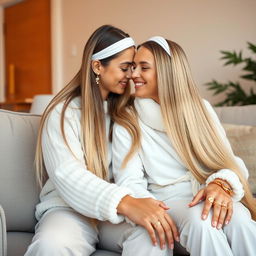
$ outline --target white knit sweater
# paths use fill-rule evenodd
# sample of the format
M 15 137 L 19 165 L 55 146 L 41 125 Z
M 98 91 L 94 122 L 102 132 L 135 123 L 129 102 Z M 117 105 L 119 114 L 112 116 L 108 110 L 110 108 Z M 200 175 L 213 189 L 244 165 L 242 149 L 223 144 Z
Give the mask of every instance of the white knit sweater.
M 74 155 L 70 151 L 66 145 L 61 134 L 60 123 L 60 115 L 63 104 L 58 104 L 51 113 L 43 130 L 42 139 L 42 144 L 44 161 L 49 177 L 40 194 L 40 202 L 36 208 L 36 218 L 39 220 L 46 211 L 55 207 L 70 207 L 74 209 L 78 212 L 88 217 L 95 218 L 99 220 L 108 220 L 113 223 L 118 223 L 123 220 L 123 216 L 117 214 L 117 206 L 123 197 L 132 192 L 127 188 L 118 186 L 107 182 L 97 177 L 88 170 L 84 158 L 84 154 L 81 143 L 81 133 L 80 120 L 81 116 L 80 105 L 80 98 L 76 97 L 69 105 L 65 113 L 64 127 L 67 141 Z M 108 135 L 110 119 L 107 113 L 107 103 L 104 102 L 105 115 L 106 119 L 106 129 Z M 111 163 L 111 146 L 109 143 L 109 150 L 108 154 L 109 164 Z M 110 167 L 110 176 L 112 176 L 111 169 Z
M 164 125 L 159 104 L 150 99 L 141 99 L 137 98 L 135 101 L 135 106 L 139 116 L 139 122 L 142 136 L 141 143 L 141 150 L 136 154 L 132 158 L 124 169 L 121 168 L 122 163 L 131 146 L 131 139 L 129 134 L 125 128 L 117 124 L 114 125 L 113 134 L 112 152 L 113 154 L 112 160 L 115 182 L 119 185 L 131 188 L 134 192 L 136 197 L 155 197 L 160 200 L 163 200 L 171 194 L 176 184 L 191 182 L 190 189 L 194 195 L 199 191 L 200 185 L 190 172 L 186 168 L 174 149 L 165 131 Z M 217 127 L 218 131 L 226 145 L 232 150 L 223 128 L 221 125 L 217 116 L 210 104 L 204 100 L 205 105 Z M 232 181 L 236 178 L 236 186 L 241 189 L 234 201 L 239 201 L 243 196 L 243 188 L 236 174 L 230 170 L 222 169 L 218 173 L 226 175 L 229 171 L 232 175 L 226 179 L 231 177 Z M 238 157 L 234 156 L 245 177 L 248 178 L 248 171 L 243 161 Z M 160 195 L 163 190 L 165 194 Z

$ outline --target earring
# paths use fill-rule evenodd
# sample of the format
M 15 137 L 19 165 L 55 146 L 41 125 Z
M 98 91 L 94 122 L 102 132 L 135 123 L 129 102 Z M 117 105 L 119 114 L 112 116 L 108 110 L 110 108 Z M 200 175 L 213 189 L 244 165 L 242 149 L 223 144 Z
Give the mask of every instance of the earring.
M 97 85 L 101 84 L 100 83 L 99 81 L 100 79 L 99 74 L 96 74 L 96 76 L 95 80 Z

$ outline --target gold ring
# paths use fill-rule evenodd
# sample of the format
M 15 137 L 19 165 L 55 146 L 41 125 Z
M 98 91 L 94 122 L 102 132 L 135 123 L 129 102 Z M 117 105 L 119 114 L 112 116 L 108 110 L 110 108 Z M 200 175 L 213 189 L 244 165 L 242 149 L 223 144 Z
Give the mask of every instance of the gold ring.
M 161 222 L 159 221 L 155 222 L 152 224 L 157 227 L 157 226 L 161 225 Z
M 212 203 L 214 202 L 214 198 L 212 197 L 208 197 L 207 201 L 208 200 L 211 204 Z

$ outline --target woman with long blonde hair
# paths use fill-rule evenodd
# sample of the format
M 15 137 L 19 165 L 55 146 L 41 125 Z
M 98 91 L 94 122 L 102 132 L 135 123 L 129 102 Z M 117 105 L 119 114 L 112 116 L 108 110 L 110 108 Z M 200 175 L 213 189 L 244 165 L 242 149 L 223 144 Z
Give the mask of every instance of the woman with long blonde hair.
M 56 95 L 43 114 L 39 131 L 36 158 L 37 176 L 42 188 L 40 196 L 40 201 L 36 208 L 36 217 L 39 222 L 36 227 L 34 238 L 25 255 L 30 256 L 90 256 L 96 249 L 96 244 L 112 251 L 123 252 L 122 255 L 134 255 L 134 249 L 140 255 L 161 255 L 161 249 L 155 246 L 153 250 L 150 241 L 141 247 L 140 238 L 156 241 L 155 233 L 145 220 L 151 217 L 156 211 L 159 216 L 165 216 L 167 208 L 162 202 L 148 198 L 144 199 L 137 199 L 133 197 L 130 189 L 111 183 L 112 174 L 111 169 L 111 144 L 109 138 L 112 128 L 112 122 L 119 122 L 128 130 L 134 141 L 138 141 L 138 136 L 135 119 L 129 103 L 130 92 L 129 81 L 131 77 L 131 66 L 135 51 L 134 41 L 130 36 L 118 28 L 108 25 L 104 25 L 96 30 L 88 40 L 84 48 L 81 68 L 74 78 Z M 123 221 L 126 216 L 141 227 L 133 227 L 129 224 L 112 225 Z M 160 231 L 159 236 L 162 241 L 168 234 Z M 169 228 L 175 229 L 174 224 L 170 221 Z M 133 242 L 135 238 L 139 242 L 136 248 Z M 123 244 L 125 238 L 130 239 Z M 134 147 L 138 147 L 135 142 Z
M 140 45 L 135 56 L 132 78 L 135 85 L 135 98 L 134 103 L 138 119 L 140 138 L 136 143 L 141 146 L 136 152 L 129 147 L 134 144 L 126 128 L 120 123 L 115 124 L 113 130 L 113 171 L 116 184 L 131 188 L 137 197 L 151 197 L 162 201 L 170 208 L 168 212 L 177 227 L 180 234 L 180 243 L 192 256 L 237 255 L 254 255 L 256 250 L 256 204 L 247 182 L 248 172 L 242 160 L 234 155 L 218 118 L 211 105 L 200 97 L 198 90 L 193 80 L 185 53 L 177 43 L 157 36 L 152 38 Z M 159 231 L 166 230 L 166 222 L 165 218 L 160 218 L 151 223 Z M 166 249 L 168 255 L 172 255 L 172 250 Z M 173 243 L 168 246 L 173 250 Z M 160 245 L 165 248 L 165 244 Z

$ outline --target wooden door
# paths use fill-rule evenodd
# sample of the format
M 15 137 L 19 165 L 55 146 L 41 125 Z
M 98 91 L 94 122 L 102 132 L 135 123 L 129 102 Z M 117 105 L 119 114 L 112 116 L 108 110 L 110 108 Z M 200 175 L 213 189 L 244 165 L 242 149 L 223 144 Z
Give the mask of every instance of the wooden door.
M 51 93 L 51 54 L 50 21 L 50 0 L 25 0 L 17 4 L 4 9 L 5 25 L 5 50 L 6 84 L 6 97 L 7 101 L 27 101 L 37 94 L 47 94 Z

